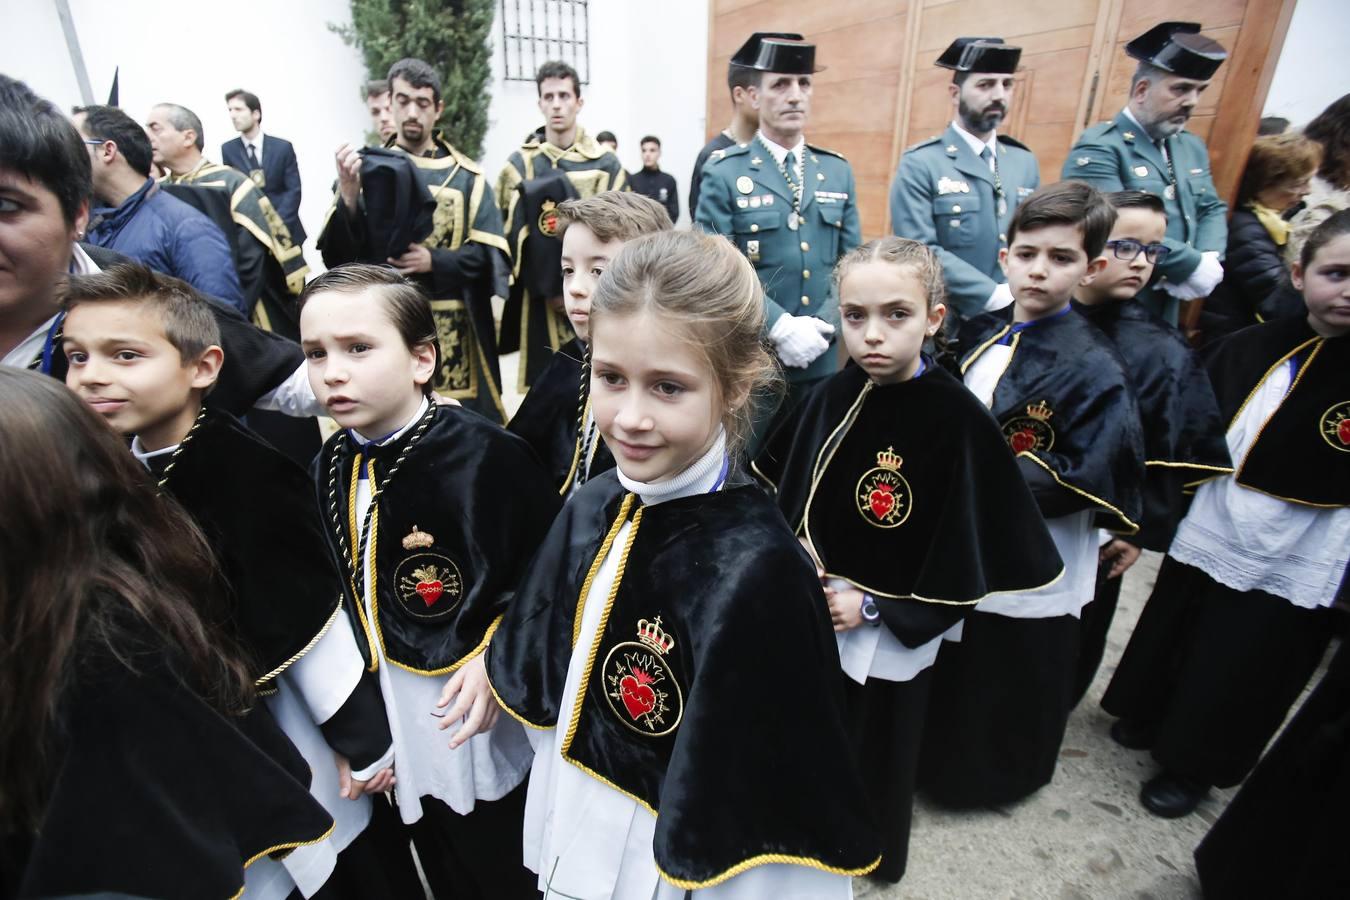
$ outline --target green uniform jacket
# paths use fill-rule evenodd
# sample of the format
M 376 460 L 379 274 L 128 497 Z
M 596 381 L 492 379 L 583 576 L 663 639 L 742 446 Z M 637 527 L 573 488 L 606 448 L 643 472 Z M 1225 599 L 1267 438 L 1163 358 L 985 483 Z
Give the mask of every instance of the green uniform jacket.
M 1174 196 L 1168 197 L 1169 173 L 1164 153 L 1123 110 L 1114 120 L 1088 128 L 1071 149 L 1063 167 L 1062 178 L 1085 181 L 1103 191 L 1142 190 L 1163 197 L 1167 218 L 1165 245 L 1172 251 L 1155 272 L 1155 279 L 1178 284 L 1187 280 L 1198 266 L 1203 252 L 1215 251 L 1223 255 L 1227 244 L 1227 208 L 1213 182 L 1207 148 L 1202 138 L 1184 131 L 1164 140 L 1176 171 L 1177 189 Z M 1138 295 L 1145 305 L 1175 326 L 1180 302 L 1155 283 Z
M 695 222 L 704 231 L 729 237 L 756 268 L 766 295 L 766 327 L 770 327 L 783 315 L 814 315 L 838 327 L 838 304 L 831 285 L 832 270 L 839 257 L 862 243 L 854 175 L 848 162 L 837 153 L 807 144 L 805 152 L 801 223 L 796 231 L 788 227 L 794 195 L 770 152 L 757 140 L 713 152 L 704 167 Z M 809 381 L 830 375 L 836 368 L 836 353 L 832 347 L 805 368 L 784 368 L 789 381 Z
M 1006 281 L 999 264 L 999 251 L 1007 246 L 1006 235 L 1016 207 L 1041 184 L 1036 156 L 1024 145 L 1005 135 L 998 135 L 998 168 L 1006 205 L 1001 215 L 993 175 L 987 162 L 979 157 L 951 124 L 942 135 L 911 146 L 903 153 L 890 189 L 891 228 L 896 235 L 925 243 L 936 253 L 942 265 L 951 309 L 963 320 L 980 314 L 999 283 Z

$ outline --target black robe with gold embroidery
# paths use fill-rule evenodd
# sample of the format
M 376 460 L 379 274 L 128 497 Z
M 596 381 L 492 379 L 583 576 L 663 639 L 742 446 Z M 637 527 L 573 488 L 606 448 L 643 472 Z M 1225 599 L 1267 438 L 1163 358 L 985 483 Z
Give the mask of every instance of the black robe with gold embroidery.
M 614 458 L 592 423 L 589 441 L 582 430 L 590 413 L 589 382 L 581 382 L 585 350 L 579 339 L 574 339 L 554 353 L 508 425 L 508 430 L 519 435 L 528 442 L 549 474 L 554 477 L 561 495 L 566 496 L 577 478 L 578 470 L 584 465 L 588 478 L 614 467 Z M 587 445 L 588 464 L 582 460 L 583 445 Z
M 1350 506 L 1350 334 L 1334 338 L 1320 337 L 1303 317 L 1278 320 L 1242 329 L 1206 350 L 1206 365 L 1217 395 L 1225 427 L 1231 427 L 1254 392 L 1275 369 L 1293 362 L 1297 370 L 1292 386 L 1251 445 L 1234 476 L 1238 484 L 1293 503 L 1318 507 Z
M 570 194 L 584 199 L 609 190 L 628 190 L 627 177 L 617 156 L 578 127 L 573 145 L 565 150 L 546 142 L 542 128 L 510 156 L 494 187 L 513 262 L 511 291 L 503 311 L 499 345 L 501 353 L 520 351 L 518 390 L 525 393 L 549 361 L 548 349 L 557 350 L 574 337 L 574 330 L 564 314 L 548 307 L 550 297 L 561 297 L 560 244 L 555 208 L 562 194 L 536 197 L 526 186 L 532 181 L 565 175 Z M 550 286 L 546 292 L 539 289 L 545 284 Z
M 1073 309 L 1015 331 L 1006 312 L 980 315 L 962 325 L 960 372 L 964 372 L 993 345 L 1013 331 L 1012 356 L 995 389 L 991 408 L 1046 519 L 1094 509 L 1099 524 L 1127 535 L 1137 532 L 1142 509 L 1144 450 L 1141 422 L 1130 379 L 1112 342 Z
M 530 566 L 488 650 L 487 667 L 493 689 L 506 710 L 532 728 L 566 728 L 563 756 L 592 776 L 631 797 L 657 817 L 653 852 L 663 878 L 688 890 L 714 885 L 755 865 L 786 862 L 854 876 L 874 869 L 879 853 L 844 729 L 838 655 L 815 569 L 768 498 L 741 475 L 720 492 L 677 499 L 646 507 L 625 493 L 614 472 L 605 472 L 576 492 L 563 509 Z M 574 646 L 583 613 L 580 604 L 623 522 L 633 518 L 629 542 L 594 647 Z M 558 722 L 567 672 L 575 653 L 588 661 L 572 723 Z
M 1128 540 L 1145 549 L 1166 552 L 1188 504 L 1184 489 L 1187 483 L 1231 472 L 1231 462 L 1225 438 L 1225 428 L 1207 372 L 1180 332 L 1137 301 L 1111 301 L 1094 306 L 1075 304 L 1075 308 L 1114 343 L 1132 381 L 1141 418 L 1146 464 L 1140 530 Z
M 378 641 L 391 664 L 423 675 L 450 673 L 482 651 L 507 606 L 513 587 L 560 506 L 559 495 L 523 440 L 461 407 L 432 405 L 422 419 L 398 439 L 381 446 L 357 447 L 345 431 L 330 437 L 316 463 L 316 479 L 331 548 L 350 573 L 356 573 L 362 523 L 355 521 L 355 495 L 360 467 L 374 487 L 386 485 L 373 506 L 366 555 L 373 554 L 374 623 L 368 620 L 357 578 L 349 578 L 349 609 L 367 667 L 374 671 L 379 662 L 371 644 Z M 399 470 L 384 484 L 396 463 Z
M 875 598 L 884 623 L 904 645 L 915 648 L 942 634 L 990 594 L 1031 590 L 1053 582 L 1064 569 L 1035 502 L 991 415 L 962 384 L 945 371 L 930 364 L 919 377 L 897 384 L 877 387 L 857 365 L 850 365 L 811 393 L 794 414 L 771 435 L 753 468 L 775 488 L 779 507 L 798 535 L 805 538 L 828 575 L 846 580 Z
M 441 352 L 441 364 L 432 381 L 435 390 L 498 423 L 505 422 L 491 298 L 507 291 L 508 254 L 497 207 L 479 165 L 438 136 L 432 156 L 417 157 L 392 144 L 389 149 L 403 154 L 436 201 L 431 233 L 419 242 L 431 251 L 431 272 L 412 276 L 431 300 Z M 366 221 L 364 196 L 356 213 L 350 212 L 337 194 L 318 242 L 325 264 L 331 268 L 345 263 L 362 262 L 387 265 L 386 248 L 374 246 Z

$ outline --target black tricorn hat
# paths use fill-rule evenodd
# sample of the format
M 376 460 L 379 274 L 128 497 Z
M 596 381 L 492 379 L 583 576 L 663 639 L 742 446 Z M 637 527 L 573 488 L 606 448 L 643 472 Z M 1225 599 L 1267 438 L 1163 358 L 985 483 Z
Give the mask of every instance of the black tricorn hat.
M 1125 45 L 1125 50 L 1130 57 L 1182 77 L 1197 80 L 1207 80 L 1211 78 L 1228 55 L 1226 50 L 1217 42 L 1200 34 L 1201 24 L 1193 22 L 1162 22 Z
M 730 64 L 743 67 L 753 68 L 760 52 L 760 47 L 765 39 L 803 40 L 803 35 L 795 33 L 754 32 L 733 55 L 730 60 Z
M 1012 74 L 1016 72 L 1022 50 L 1018 47 L 1007 45 L 1000 37 L 957 37 L 939 57 L 934 65 L 960 72 L 975 72 L 1001 74 Z
M 785 37 L 765 35 L 759 42 L 753 57 L 744 62 L 738 62 L 734 56 L 732 62 L 753 70 L 785 74 L 811 74 L 823 70 L 815 66 L 815 44 L 804 41 L 800 36 Z

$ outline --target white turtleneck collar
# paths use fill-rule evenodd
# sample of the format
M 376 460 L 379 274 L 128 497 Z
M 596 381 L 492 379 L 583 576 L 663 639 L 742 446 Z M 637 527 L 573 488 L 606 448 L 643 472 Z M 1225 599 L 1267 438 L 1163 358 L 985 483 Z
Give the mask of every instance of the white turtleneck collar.
M 638 495 L 644 505 L 649 506 L 663 502 L 719 489 L 724 483 L 729 462 L 726 451 L 726 435 L 724 429 L 719 427 L 718 435 L 707 452 L 683 471 L 669 478 L 653 483 L 640 482 L 625 476 L 621 468 L 617 466 L 617 476 L 624 488 Z
M 130 449 L 136 459 L 149 470 L 150 468 L 150 459 L 173 453 L 181 445 L 177 444 L 154 451 L 146 451 L 140 441 L 139 436 L 135 436 L 132 441 Z

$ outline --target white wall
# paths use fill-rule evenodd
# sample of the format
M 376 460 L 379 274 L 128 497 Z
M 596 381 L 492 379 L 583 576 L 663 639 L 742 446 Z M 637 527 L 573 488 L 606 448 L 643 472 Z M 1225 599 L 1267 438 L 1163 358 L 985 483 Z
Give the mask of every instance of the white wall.
M 1350 8 L 1344 0 L 1298 0 L 1262 114 L 1287 118 L 1297 127 L 1307 123 L 1332 102 L 1350 90 L 1350 54 L 1346 51 L 1350 40 Z

